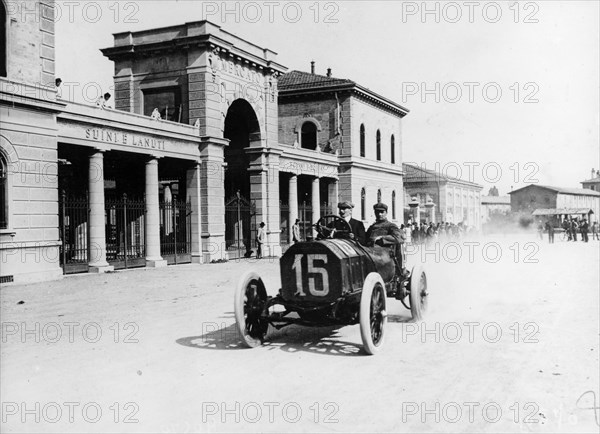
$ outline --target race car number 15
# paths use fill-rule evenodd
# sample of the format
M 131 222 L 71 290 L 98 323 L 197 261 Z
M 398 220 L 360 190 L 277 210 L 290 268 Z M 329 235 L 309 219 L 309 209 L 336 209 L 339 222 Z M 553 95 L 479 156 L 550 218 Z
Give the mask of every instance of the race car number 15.
M 304 296 L 308 295 L 304 292 L 303 283 L 303 265 L 306 266 L 305 272 L 308 276 L 308 289 L 311 295 L 323 297 L 329 293 L 329 285 L 328 272 L 324 267 L 315 265 L 315 261 L 322 261 L 323 265 L 327 264 L 327 254 L 308 254 L 304 255 L 300 254 L 296 254 L 292 269 L 294 269 L 296 273 L 296 281 L 297 291 L 295 295 Z M 322 289 L 317 288 L 316 279 L 316 275 L 321 275 Z M 306 261 L 302 260 L 304 256 L 306 256 Z

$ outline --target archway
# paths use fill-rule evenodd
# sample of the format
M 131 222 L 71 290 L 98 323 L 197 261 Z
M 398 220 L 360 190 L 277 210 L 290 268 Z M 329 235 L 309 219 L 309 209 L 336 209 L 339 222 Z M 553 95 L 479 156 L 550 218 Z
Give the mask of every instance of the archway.
M 252 219 L 256 213 L 255 204 L 251 195 L 251 184 L 249 170 L 250 160 L 246 151 L 252 143 L 261 140 L 260 126 L 255 112 L 250 104 L 245 99 L 237 99 L 230 105 L 225 119 L 224 132 L 224 138 L 229 139 L 229 144 L 224 151 L 224 157 L 227 165 L 225 173 L 224 185 L 225 195 L 225 241 L 228 249 L 244 250 L 247 255 L 251 254 L 251 250 L 254 246 L 253 242 L 256 229 L 256 222 Z
M 250 146 L 251 142 L 260 141 L 261 137 L 259 122 L 255 113 L 251 105 L 245 99 L 237 99 L 230 106 L 227 112 L 224 129 L 224 138 L 229 139 L 230 143 L 225 149 L 224 156 L 227 167 L 225 174 L 225 196 L 226 200 L 236 194 L 238 190 L 243 197 L 250 198 L 250 179 L 248 171 L 249 163 L 249 158 L 244 150 Z

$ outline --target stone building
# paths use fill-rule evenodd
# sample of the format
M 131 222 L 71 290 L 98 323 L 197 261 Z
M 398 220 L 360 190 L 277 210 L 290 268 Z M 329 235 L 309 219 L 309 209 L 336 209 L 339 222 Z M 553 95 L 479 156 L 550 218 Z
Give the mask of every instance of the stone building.
M 482 186 L 472 182 L 448 176 L 430 169 L 412 164 L 403 164 L 404 172 L 404 182 L 407 205 L 415 198 L 412 209 L 405 205 L 405 221 L 410 218 L 422 222 L 440 222 L 461 223 L 481 229 L 481 194 Z
M 200 231 L 200 170 L 202 143 L 197 127 L 166 121 L 157 122 L 149 117 L 66 101 L 58 98 L 54 72 L 54 4 L 51 0 L 15 3 L 9 12 L 4 1 L 0 1 L 3 36 L 1 40 L 3 54 L 0 84 L 0 282 L 45 280 L 58 277 L 64 273 L 83 271 L 101 272 L 125 266 L 161 266 L 173 261 L 202 262 Z M 185 207 L 180 207 L 171 198 L 170 182 L 178 184 L 178 192 L 184 197 Z
M 252 250 L 257 224 L 265 221 L 267 233 L 264 255 L 279 255 L 289 240 L 289 224 L 299 217 L 305 222 L 305 237 L 311 237 L 310 224 L 324 214 L 335 213 L 338 200 L 351 200 L 357 204 L 354 216 L 372 222 L 372 204 L 379 200 L 389 203 L 392 220 L 402 220 L 401 120 L 409 110 L 349 80 L 294 71 L 290 73 L 276 61 L 276 53 L 238 37 L 205 20 L 145 31 L 114 34 L 114 45 L 101 51 L 115 65 L 115 108 L 75 103 L 61 98 L 54 71 L 54 3 L 50 0 L 26 2 L 38 14 L 23 14 L 0 0 L 1 43 L 0 84 L 0 274 L 1 282 L 43 280 L 74 272 L 102 272 L 124 267 L 165 265 L 186 262 L 203 263 L 229 257 L 242 248 Z
M 302 204 L 304 195 L 312 198 L 313 210 L 319 204 L 326 210 L 336 213 L 337 200 L 348 200 L 356 205 L 353 216 L 368 224 L 375 220 L 372 205 L 379 201 L 388 203 L 388 219 L 401 223 L 403 210 L 401 151 L 402 118 L 408 113 L 407 109 L 348 79 L 333 78 L 330 68 L 325 75 L 316 74 L 314 61 L 310 72 L 292 71 L 279 78 L 279 141 L 283 153 L 280 168 L 280 197 L 283 204 L 292 204 L 297 200 Z M 290 212 L 288 221 L 293 221 L 295 212 Z
M 390 203 L 390 218 L 397 221 L 402 208 L 401 119 L 409 112 L 405 108 L 349 80 L 314 74 L 295 71 L 286 74 L 286 68 L 276 62 L 276 53 L 235 36 L 210 22 L 203 21 L 165 28 L 116 34 L 114 46 L 101 51 L 115 63 L 115 81 L 117 108 L 148 115 L 156 108 L 165 116 L 169 106 L 179 121 L 198 124 L 204 149 L 201 176 L 204 194 L 202 200 L 202 234 L 207 260 L 226 256 L 233 253 L 237 228 L 242 228 L 244 247 L 249 251 L 258 222 L 266 223 L 266 254 L 280 255 L 281 245 L 290 242 L 290 227 L 297 217 L 304 223 L 304 236 L 312 236 L 309 226 L 323 214 L 335 212 L 338 200 L 351 200 L 357 204 L 357 216 L 365 221 L 373 221 L 371 205 L 379 199 Z
M 531 184 L 531 185 L 510 192 L 512 212 L 525 214 L 546 215 L 557 215 L 564 219 L 567 216 L 585 217 L 590 222 L 597 221 L 600 210 L 600 192 L 594 191 L 590 189 L 566 188 Z

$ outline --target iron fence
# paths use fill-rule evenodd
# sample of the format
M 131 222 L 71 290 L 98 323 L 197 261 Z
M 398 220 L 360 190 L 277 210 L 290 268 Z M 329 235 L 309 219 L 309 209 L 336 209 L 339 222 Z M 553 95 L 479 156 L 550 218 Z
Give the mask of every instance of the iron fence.
M 257 231 L 257 227 L 255 219 L 256 212 L 255 207 L 255 203 L 250 201 L 242 196 L 238 192 L 235 196 L 226 201 L 225 208 L 225 216 L 226 230 L 225 239 L 227 250 L 236 250 L 248 253 L 257 246 L 255 240 Z
M 67 197 L 64 191 L 61 193 L 60 204 L 59 221 L 60 235 L 62 242 L 60 248 L 60 259 L 61 265 L 64 274 L 69 274 L 88 271 L 89 258 L 89 202 L 87 197 Z
M 178 201 L 174 194 L 172 202 L 161 202 L 159 206 L 160 210 L 160 242 L 161 256 L 170 264 L 188 263 L 191 262 L 191 255 L 192 233 L 191 219 L 192 207 L 191 202 Z
M 122 198 L 110 198 L 105 200 L 106 226 L 106 254 L 107 260 L 115 269 L 145 266 L 145 201 L 142 199 L 128 199 L 127 195 L 123 194 Z

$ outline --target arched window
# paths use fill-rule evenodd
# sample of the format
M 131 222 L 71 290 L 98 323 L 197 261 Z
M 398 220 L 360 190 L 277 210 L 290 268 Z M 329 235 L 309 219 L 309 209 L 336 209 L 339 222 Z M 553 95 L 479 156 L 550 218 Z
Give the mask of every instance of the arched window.
M 7 17 L 6 10 L 4 6 L 4 1 L 0 0 L 0 77 L 7 77 L 7 53 L 8 51 L 7 46 L 8 34 L 7 36 L 8 27 L 6 24 Z
M 392 219 L 395 220 L 396 218 L 396 193 L 394 190 L 392 193 L 392 205 L 391 203 L 392 209 Z
M 313 122 L 307 121 L 302 124 L 301 131 L 301 147 L 307 149 L 315 150 L 317 146 L 317 126 Z
M 366 154 L 365 135 L 365 129 L 364 124 L 361 124 L 360 129 L 360 156 L 365 158 Z
M 362 188 L 361 191 L 361 220 L 365 220 L 366 218 L 366 193 L 365 188 Z
M 377 130 L 376 137 L 376 157 L 377 161 L 381 161 L 381 134 L 379 130 Z
M 0 229 L 7 229 L 8 225 L 8 169 L 7 162 L 1 152 L 0 155 Z
M 391 163 L 394 164 L 395 164 L 395 138 L 393 134 L 392 134 L 390 143 L 391 149 Z
M 382 194 L 380 188 L 377 192 L 377 203 L 380 203 L 382 200 Z

